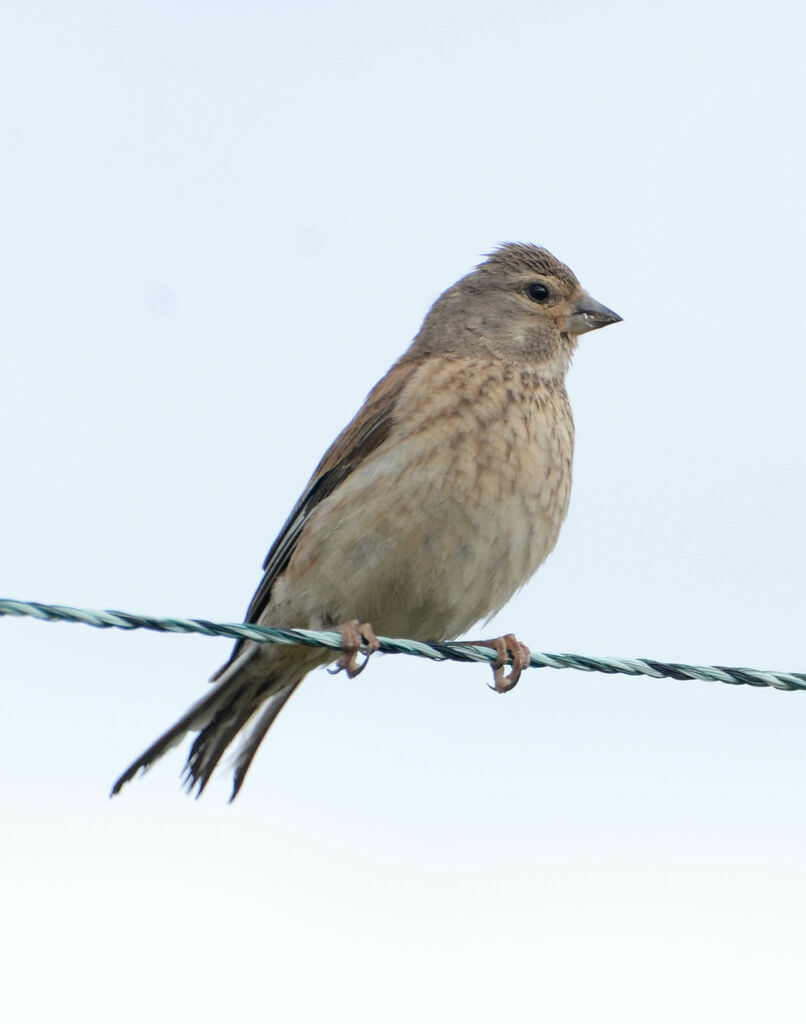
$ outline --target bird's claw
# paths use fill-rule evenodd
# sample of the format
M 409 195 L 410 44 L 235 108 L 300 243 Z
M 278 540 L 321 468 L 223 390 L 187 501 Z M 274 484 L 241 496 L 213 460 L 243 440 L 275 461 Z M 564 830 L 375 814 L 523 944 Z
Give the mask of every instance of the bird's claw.
M 494 682 L 488 686 L 498 693 L 505 693 L 510 691 L 518 684 L 522 671 L 530 665 L 530 650 L 526 645 L 518 641 L 513 633 L 507 635 L 485 642 L 485 646 L 491 646 L 496 650 L 498 657 L 496 661 L 492 663 Z M 512 666 L 509 675 L 505 674 L 508 661 L 508 652 L 512 657 Z
M 379 649 L 379 642 L 372 626 L 368 623 L 360 624 L 358 618 L 334 627 L 342 635 L 343 645 L 343 652 L 332 669 L 327 670 L 332 674 L 336 674 L 343 670 L 351 680 L 364 670 L 371 655 Z M 363 662 L 359 664 L 357 657 L 363 643 L 367 644 Z

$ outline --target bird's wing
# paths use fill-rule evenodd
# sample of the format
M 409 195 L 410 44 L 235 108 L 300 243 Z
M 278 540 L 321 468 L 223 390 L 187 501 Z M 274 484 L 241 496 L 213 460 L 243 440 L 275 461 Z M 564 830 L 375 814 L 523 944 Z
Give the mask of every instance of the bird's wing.
M 404 388 L 417 370 L 417 362 L 400 360 L 375 386 L 356 415 L 329 448 L 275 540 L 263 563 L 264 575 L 245 615 L 245 623 L 257 623 L 269 602 L 274 582 L 288 565 L 309 516 L 319 503 L 325 498 L 373 452 L 382 444 L 392 429 L 396 404 Z M 210 681 L 215 681 L 240 653 L 245 641 L 238 640 L 228 662 L 217 671 Z

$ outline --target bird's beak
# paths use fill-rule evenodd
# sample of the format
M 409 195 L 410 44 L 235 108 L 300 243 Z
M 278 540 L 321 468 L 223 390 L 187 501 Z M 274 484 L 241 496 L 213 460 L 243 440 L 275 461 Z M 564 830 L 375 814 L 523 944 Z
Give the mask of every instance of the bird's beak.
M 566 319 L 566 332 L 571 334 L 579 335 L 623 320 L 620 316 L 584 292 L 573 308 L 572 312 Z

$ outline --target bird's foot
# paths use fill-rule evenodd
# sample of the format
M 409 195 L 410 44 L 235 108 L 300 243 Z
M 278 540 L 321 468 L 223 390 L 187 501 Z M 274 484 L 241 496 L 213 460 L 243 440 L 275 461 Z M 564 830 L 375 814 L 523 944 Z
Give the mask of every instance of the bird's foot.
M 334 668 L 329 670 L 332 675 L 344 670 L 350 679 L 355 678 L 364 670 L 371 655 L 379 649 L 379 642 L 372 626 L 368 623 L 360 624 L 358 618 L 333 627 L 341 634 L 343 641 L 343 651 Z M 367 649 L 363 662 L 359 664 L 357 658 L 363 642 Z
M 530 650 L 526 645 L 517 640 L 514 634 L 508 634 L 504 636 L 488 640 L 473 641 L 474 645 L 494 648 L 498 655 L 497 660 L 491 664 L 494 678 L 493 684 L 489 684 L 491 689 L 498 693 L 506 693 L 513 689 L 519 681 L 522 671 L 530 665 Z M 509 658 L 511 654 L 511 670 L 509 674 L 504 674 Z

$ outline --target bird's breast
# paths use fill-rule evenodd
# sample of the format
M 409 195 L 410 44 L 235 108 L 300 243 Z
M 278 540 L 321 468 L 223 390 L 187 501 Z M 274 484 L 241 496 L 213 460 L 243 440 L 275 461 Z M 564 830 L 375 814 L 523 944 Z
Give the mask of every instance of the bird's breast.
M 532 369 L 476 359 L 429 359 L 406 387 L 395 408 L 395 426 L 382 446 L 360 465 L 317 510 L 306 530 L 304 559 L 317 558 L 317 575 L 330 596 L 329 618 L 356 618 L 371 620 L 377 632 L 426 639 L 454 637 L 496 612 L 533 574 L 554 546 L 569 503 L 574 426 L 564 386 L 545 381 Z

